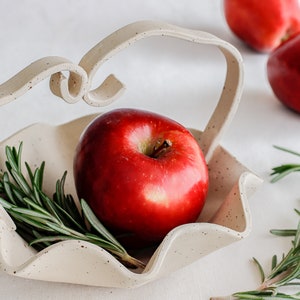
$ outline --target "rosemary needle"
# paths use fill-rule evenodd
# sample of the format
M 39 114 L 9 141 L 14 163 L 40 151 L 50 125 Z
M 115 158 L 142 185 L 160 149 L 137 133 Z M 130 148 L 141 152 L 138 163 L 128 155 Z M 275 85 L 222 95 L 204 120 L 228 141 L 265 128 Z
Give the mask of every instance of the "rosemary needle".
M 283 255 L 282 259 L 278 261 L 277 255 L 273 255 L 271 270 L 268 276 L 266 276 L 262 266 L 257 259 L 253 258 L 254 261 L 258 267 L 262 281 L 261 285 L 255 290 L 235 293 L 228 297 L 212 297 L 211 300 L 227 300 L 241 299 L 239 300 L 247 299 L 258 300 L 281 299 L 300 299 L 300 291 L 292 295 L 280 292 L 278 288 L 289 286 L 300 287 L 300 219 L 298 225 L 293 234 L 294 237 L 291 248 L 287 254 Z M 274 230 L 277 234 L 275 235 L 286 236 L 292 235 L 289 230 Z
M 64 173 L 61 179 L 57 180 L 55 192 L 52 198 L 51 198 L 43 192 L 43 181 L 45 162 L 34 170 L 25 162 L 27 174 L 23 174 L 21 157 L 22 151 L 22 142 L 18 148 L 8 146 L 5 148 L 6 158 L 5 166 L 6 170 L 0 174 L 0 203 L 12 218 L 17 227 L 17 231 L 27 242 L 38 250 L 40 250 L 56 242 L 73 239 L 86 241 L 102 247 L 113 255 L 125 265 L 131 267 L 145 267 L 144 263 L 130 256 L 124 248 L 102 224 L 97 218 L 85 200 L 81 199 L 78 207 L 71 195 L 66 195 L 64 191 L 64 186 L 67 172 Z
M 272 169 L 271 177 L 272 175 L 273 177 L 271 181 L 272 183 L 276 182 L 291 173 L 300 171 L 300 164 L 282 164 L 284 165 L 277 166 L 273 168 Z M 296 156 L 300 156 L 300 153 L 283 147 L 278 146 L 274 146 L 274 148 L 292 154 Z
M 264 300 L 275 299 L 300 299 L 300 291 L 292 295 L 283 293 L 279 291 L 279 288 L 286 286 L 292 286 L 300 288 L 300 219 L 296 229 L 274 229 L 270 230 L 271 233 L 278 236 L 290 236 L 294 237 L 292 241 L 292 246 L 288 253 L 284 255 L 279 262 L 277 256 L 273 254 L 272 261 L 271 270 L 268 276 L 265 275 L 265 272 L 257 259 L 253 259 L 258 267 L 261 276 L 262 282 L 260 286 L 256 290 L 243 292 L 238 292 L 228 297 L 212 297 L 211 300 L 240 299 Z M 272 169 L 271 177 L 274 176 L 271 181 L 273 183 L 281 179 L 291 173 L 300 171 L 300 164 L 283 164 Z M 273 146 L 277 149 L 300 157 L 300 153 L 289 149 L 277 146 Z M 300 211 L 295 208 L 295 212 L 300 216 Z

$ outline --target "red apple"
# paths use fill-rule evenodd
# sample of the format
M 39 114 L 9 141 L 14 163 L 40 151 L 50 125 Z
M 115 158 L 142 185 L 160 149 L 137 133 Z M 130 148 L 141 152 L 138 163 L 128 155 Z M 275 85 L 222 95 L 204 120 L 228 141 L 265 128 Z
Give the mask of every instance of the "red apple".
M 300 33 L 287 41 L 270 53 L 267 63 L 267 74 L 269 82 L 274 93 L 281 102 L 288 107 L 297 112 L 300 113 L 300 44 Z
M 208 188 L 208 171 L 203 154 L 198 144 L 190 132 L 180 124 L 170 119 L 151 112 L 132 109 L 117 109 L 101 115 L 90 124 L 82 135 L 77 148 L 74 160 L 74 172 L 76 189 L 79 197 L 87 201 L 101 222 L 114 233 L 128 235 L 141 242 L 137 244 L 160 242 L 171 229 L 182 224 L 193 222 L 197 219 L 203 207 Z
M 274 49 L 291 36 L 300 31 L 300 15 L 299 0 L 224 0 L 224 14 L 229 27 L 240 39 L 259 52 L 269 52 Z

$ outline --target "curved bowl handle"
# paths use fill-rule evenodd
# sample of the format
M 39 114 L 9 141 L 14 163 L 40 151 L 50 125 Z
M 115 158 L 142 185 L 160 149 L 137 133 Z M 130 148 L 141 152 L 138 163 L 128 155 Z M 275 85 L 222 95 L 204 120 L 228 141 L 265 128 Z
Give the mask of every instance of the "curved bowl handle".
M 205 129 L 200 141 L 201 146 L 207 161 L 209 161 L 224 131 L 231 121 L 236 111 L 241 96 L 243 83 L 243 67 L 242 58 L 237 49 L 227 42 L 216 37 L 208 33 L 184 28 L 161 22 L 151 21 L 140 21 L 128 25 L 118 30 L 107 37 L 90 50 L 82 59 L 79 64 L 87 72 L 89 80 L 87 90 L 90 88 L 93 77 L 102 64 L 116 54 L 139 40 L 153 36 L 165 36 L 177 38 L 200 44 L 205 44 L 217 46 L 221 51 L 225 57 L 227 65 L 227 71 L 223 89 L 220 99 Z M 108 105 L 113 99 L 100 97 L 104 94 L 102 91 L 106 84 L 104 83 L 94 90 L 87 92 L 84 96 L 85 101 L 93 106 L 102 101 L 102 105 Z M 114 77 L 112 76 L 113 86 L 118 86 L 120 90 L 114 92 L 116 95 L 122 91 L 123 87 L 121 83 Z
M 165 36 L 177 38 L 200 44 L 204 44 L 213 45 L 219 48 L 225 57 L 227 65 L 227 70 L 226 77 L 220 99 L 203 133 L 199 142 L 208 162 L 209 161 L 224 131 L 229 124 L 236 111 L 241 96 L 243 81 L 243 67 L 241 55 L 232 45 L 208 33 L 184 28 L 165 23 L 153 21 L 140 21 L 128 25 L 116 31 L 104 39 L 84 55 L 79 64 L 77 65 L 64 58 L 58 57 L 46 57 L 36 61 L 0 86 L 0 106 L 13 100 L 22 95 L 40 81 L 51 75 L 50 86 L 52 92 L 69 103 L 74 103 L 83 98 L 89 105 L 96 106 L 104 106 L 109 104 L 121 94 L 124 89 L 123 84 L 113 75 L 109 75 L 100 86 L 95 89 L 90 90 L 93 78 L 100 66 L 114 55 L 139 40 L 153 36 Z M 62 71 L 69 71 L 70 75 L 68 79 L 63 75 Z
M 21 96 L 31 89 L 34 86 L 46 78 L 54 74 L 51 78 L 50 85 L 51 90 L 56 96 L 60 97 L 69 103 L 74 103 L 81 99 L 85 93 L 85 88 L 88 81 L 87 75 L 84 69 L 77 65 L 62 57 L 54 56 L 49 56 L 37 60 L 22 70 L 14 76 L 2 84 L 0 86 L 0 106 L 7 104 Z M 69 71 L 72 78 L 72 80 L 68 79 L 63 75 L 62 71 Z

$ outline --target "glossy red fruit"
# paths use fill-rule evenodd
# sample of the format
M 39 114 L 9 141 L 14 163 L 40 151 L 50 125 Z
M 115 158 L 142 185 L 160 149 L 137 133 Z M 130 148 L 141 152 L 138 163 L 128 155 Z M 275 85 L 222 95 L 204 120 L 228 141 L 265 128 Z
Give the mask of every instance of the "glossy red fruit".
M 300 31 L 300 15 L 299 0 L 224 0 L 224 14 L 228 25 L 232 31 L 237 36 L 251 47 L 260 52 L 270 52 L 291 36 Z
M 149 112 L 132 109 L 118 109 L 104 114 L 95 119 L 86 129 L 79 142 L 74 160 L 74 175 L 78 196 L 86 200 L 100 220 L 113 232 L 117 234 L 129 234 L 139 244 L 160 242 L 169 231 L 179 225 L 196 221 L 203 207 L 208 188 L 208 173 L 205 160 L 197 142 L 188 130 L 176 122 L 163 116 Z
M 284 43 L 272 52 L 269 56 L 267 63 L 267 73 L 268 79 L 274 93 L 281 102 L 288 107 L 297 112 L 300 113 L 300 33 Z

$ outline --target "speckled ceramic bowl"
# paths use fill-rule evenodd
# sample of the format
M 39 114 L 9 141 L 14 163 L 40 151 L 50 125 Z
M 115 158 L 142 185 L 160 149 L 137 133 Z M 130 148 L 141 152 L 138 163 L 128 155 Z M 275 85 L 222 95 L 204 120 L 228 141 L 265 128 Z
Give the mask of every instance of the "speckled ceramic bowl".
M 145 269 L 132 271 L 125 267 L 106 251 L 92 244 L 81 241 L 63 241 L 37 252 L 27 245 L 15 231 L 15 224 L 0 205 L 0 269 L 9 274 L 32 279 L 111 287 L 135 287 L 159 278 L 212 252 L 247 236 L 251 228 L 251 218 L 247 202 L 248 197 L 254 192 L 260 180 L 223 148 L 219 144 L 221 136 L 235 114 L 241 94 L 243 78 L 243 66 L 239 52 L 228 43 L 208 33 L 190 30 L 168 24 L 149 21 L 143 21 L 128 25 L 113 33 L 98 44 L 86 54 L 78 66 L 61 57 L 45 57 L 35 62 L 0 86 L 0 104 L 6 104 L 20 96 L 46 77 L 51 76 L 50 86 L 53 93 L 70 103 L 83 99 L 90 105 L 106 105 L 119 96 L 124 86 L 112 74 L 96 89 L 90 90 L 93 77 L 101 64 L 115 54 L 138 40 L 152 36 L 169 36 L 200 44 L 216 45 L 224 55 L 227 63 L 227 72 L 223 90 L 219 101 L 204 131 L 191 130 L 204 152 L 209 167 L 210 187 L 205 207 L 198 222 L 180 226 L 170 232 L 155 251 L 143 257 L 147 264 Z M 52 126 L 44 124 L 37 124 L 22 130 L 0 144 L 0 164 L 3 164 L 5 145 L 17 146 L 20 141 L 26 141 L 26 146 L 23 151 L 23 159 L 32 165 L 47 161 L 45 190 L 50 192 L 56 180 L 64 171 L 69 170 L 65 190 L 75 196 L 72 168 L 73 154 L 81 132 L 96 115 L 90 115 L 59 126 Z M 62 71 L 69 71 L 71 75 L 68 79 L 63 75 Z

